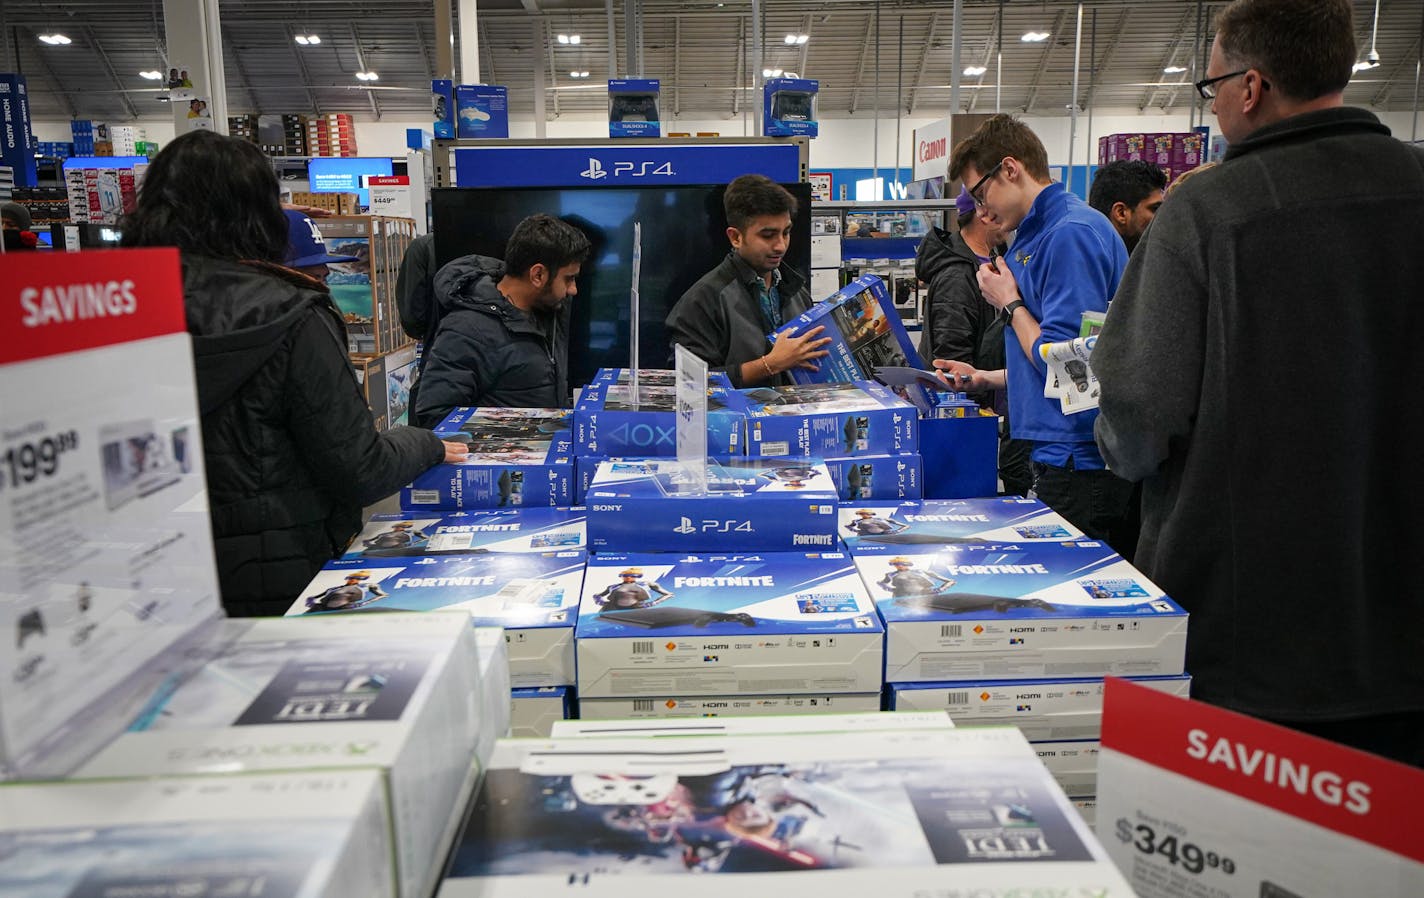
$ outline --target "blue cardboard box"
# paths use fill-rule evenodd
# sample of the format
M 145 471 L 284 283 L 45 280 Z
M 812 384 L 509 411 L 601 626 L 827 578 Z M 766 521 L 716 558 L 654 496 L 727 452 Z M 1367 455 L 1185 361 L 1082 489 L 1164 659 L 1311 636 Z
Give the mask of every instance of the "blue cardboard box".
M 508 106 L 508 90 L 506 86 L 490 85 L 459 85 L 454 88 L 456 133 L 459 138 L 509 138 Z
M 644 384 L 668 387 L 676 387 L 676 372 L 672 369 L 653 369 L 639 368 L 640 385 Z M 630 377 L 630 368 L 599 368 L 589 384 L 613 383 L 628 384 Z M 733 389 L 732 383 L 724 372 L 708 371 L 708 387 L 720 387 L 726 389 Z
M 640 378 L 637 408 L 630 403 L 631 389 L 628 384 L 605 381 L 591 384 L 582 391 L 574 413 L 574 442 L 576 455 L 611 456 L 676 456 L 676 385 L 657 382 L 645 383 Z M 746 398 L 728 386 L 708 384 L 707 453 L 714 456 L 744 455 Z
M 816 102 L 820 82 L 812 79 L 771 78 L 764 83 L 764 110 L 763 133 L 769 137 L 799 136 L 816 137 L 818 133 Z
M 37 185 L 36 147 L 33 139 L 26 77 L 18 74 L 0 74 L 0 165 L 12 167 L 14 186 L 32 187 Z
M 609 137 L 661 137 L 659 105 L 658 101 L 660 86 L 659 79 L 619 79 L 608 81 L 609 107 Z
M 600 464 L 586 495 L 590 547 L 597 551 L 804 551 L 809 548 L 835 549 L 836 496 L 830 475 L 820 460 L 787 460 L 739 458 L 708 462 L 706 494 L 695 493 L 686 468 L 675 459 L 614 459 Z
M 822 459 L 826 465 L 836 486 L 841 503 L 876 499 L 918 499 L 921 495 L 921 457 L 916 453 L 904 453 Z
M 348 559 L 518 552 L 543 552 L 586 548 L 585 514 L 582 508 L 528 508 L 515 510 L 485 510 L 424 515 L 412 513 L 374 515 L 341 557 Z
M 883 627 L 848 555 L 841 553 L 726 553 L 703 554 L 599 554 L 591 558 L 585 581 L 576 636 L 580 698 L 665 695 L 670 687 L 685 695 L 720 695 L 742 693 L 867 693 L 880 689 Z
M 1187 613 L 1164 595 L 1163 591 L 1101 541 L 1074 542 L 917 546 L 860 544 L 855 553 L 856 564 L 886 624 L 886 679 L 890 682 L 927 682 L 980 678 L 1011 679 L 1067 675 L 1085 677 L 1183 674 Z
M 370 612 L 460 610 L 469 612 L 476 627 L 504 627 L 508 650 L 512 686 L 554 686 L 574 683 L 573 633 L 587 553 L 582 550 L 542 553 L 463 555 L 411 558 L 363 558 L 328 562 L 287 611 L 287 616 Z
M 852 552 L 858 552 L 862 546 L 931 546 L 974 543 L 1061 542 L 1083 538 L 1080 530 L 1038 500 L 1018 497 L 995 497 L 894 503 L 875 502 L 850 504 L 840 508 L 838 532 Z
M 573 505 L 573 453 L 570 410 L 557 409 L 457 408 L 434 429 L 444 440 L 469 442 L 472 452 L 464 463 L 440 464 L 424 472 L 401 491 L 401 506 L 404 511 L 461 510 L 531 506 L 542 507 L 567 507 Z
M 870 382 L 849 382 L 752 388 L 738 391 L 748 398 L 746 451 L 752 456 L 818 458 L 918 452 L 918 416 L 915 408 L 881 384 Z
M 434 136 L 438 139 L 452 139 L 456 137 L 456 111 L 453 82 L 449 79 L 432 79 L 432 115 Z

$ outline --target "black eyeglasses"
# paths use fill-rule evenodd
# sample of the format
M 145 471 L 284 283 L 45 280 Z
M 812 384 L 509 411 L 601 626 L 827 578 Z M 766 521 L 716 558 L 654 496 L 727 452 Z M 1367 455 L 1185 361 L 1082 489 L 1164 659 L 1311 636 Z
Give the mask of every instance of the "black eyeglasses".
M 980 196 L 980 191 L 997 173 L 1003 165 L 1003 160 L 1001 160 L 976 182 L 976 183 L 969 191 L 970 196 L 976 207 L 982 209 L 985 205 L 985 200 Z
M 1203 99 L 1212 100 L 1218 95 L 1214 85 L 1225 80 L 1243 75 L 1252 70 L 1248 68 L 1223 75 L 1198 81 L 1194 85 L 1199 94 Z M 1263 89 L 1267 89 L 1271 86 L 1262 78 L 1261 83 Z

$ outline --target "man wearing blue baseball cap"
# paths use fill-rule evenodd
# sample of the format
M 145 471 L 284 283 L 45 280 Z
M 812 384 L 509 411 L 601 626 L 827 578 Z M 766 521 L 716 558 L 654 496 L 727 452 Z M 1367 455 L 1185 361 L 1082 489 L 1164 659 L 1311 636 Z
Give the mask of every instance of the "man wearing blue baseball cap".
M 324 282 L 329 272 L 327 264 L 356 261 L 359 257 L 347 255 L 333 255 L 327 252 L 323 237 L 310 217 L 299 211 L 292 209 L 283 209 L 288 223 L 287 253 L 284 264 L 289 268 L 299 271 L 317 280 Z

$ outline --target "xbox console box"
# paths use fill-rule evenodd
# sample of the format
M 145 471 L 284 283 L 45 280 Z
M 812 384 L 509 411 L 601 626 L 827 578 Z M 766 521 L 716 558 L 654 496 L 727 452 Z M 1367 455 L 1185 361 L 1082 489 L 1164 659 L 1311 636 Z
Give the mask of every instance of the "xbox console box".
M 396 894 L 385 787 L 378 769 L 342 770 L 7 784 L 0 789 L 0 894 L 14 898 L 242 898 L 249 896 L 283 896 L 287 898 L 393 898 Z
M 1063 542 L 1082 538 L 1082 532 L 1038 500 L 1009 496 L 896 503 L 864 502 L 846 505 L 839 510 L 839 535 L 854 554 L 861 546 L 929 546 L 976 543 Z
M 409 513 L 374 515 L 340 558 L 348 560 L 385 557 L 406 558 L 429 556 L 494 553 L 541 553 L 550 551 L 586 548 L 585 516 L 582 509 L 558 508 L 528 508 L 423 514 Z
M 675 459 L 611 459 L 599 465 L 586 496 L 590 548 L 596 551 L 736 552 L 741 551 L 778 552 L 836 548 L 836 492 L 827 468 L 819 460 L 740 458 L 707 463 L 705 493 L 693 481 L 689 467 Z
M 1021 736 L 1011 729 L 931 729 L 825 734 L 507 741 L 500 746 L 441 891 L 443 898 L 552 894 L 573 884 L 588 898 L 649 898 L 674 894 L 688 898 L 721 898 L 729 889 L 749 895 L 821 893 L 831 895 L 1092 895 L 1096 898 L 1129 898 L 1131 890 Z
M 881 695 L 875 692 L 864 693 L 805 695 L 773 695 L 665 696 L 634 698 L 603 698 L 583 699 L 579 700 L 579 717 L 581 721 L 650 721 L 762 716 L 839 714 L 880 711 Z M 575 735 L 560 731 L 557 735 Z
M 552 687 L 533 687 L 514 689 L 512 695 L 511 738 L 549 738 L 556 722 L 564 720 L 569 716 L 571 699 L 569 686 Z
M 584 550 L 544 553 L 465 555 L 417 558 L 388 558 L 330 561 L 288 611 L 287 615 L 336 616 L 353 612 L 458 610 L 468 613 L 476 626 L 505 628 L 512 686 L 566 685 L 573 682 L 573 632 L 586 557 Z
M 640 379 L 637 404 L 631 401 L 631 387 L 628 383 L 595 382 L 581 392 L 574 413 L 574 445 L 577 456 L 676 456 L 676 384 L 646 383 Z M 744 455 L 746 397 L 731 388 L 714 383 L 709 379 L 707 394 L 707 454 L 720 457 Z
M 881 689 L 883 627 L 849 557 L 842 553 L 690 554 L 598 554 L 589 561 L 576 636 L 580 699 L 680 695 L 869 693 Z
M 1188 615 L 1149 580 L 1102 542 L 927 546 L 860 546 L 854 554 L 857 566 L 887 625 L 886 680 L 897 683 L 978 679 L 1182 675 Z
M 572 467 L 571 412 L 561 409 L 457 408 L 434 429 L 443 440 L 468 443 L 471 452 L 463 462 L 438 464 L 415 478 L 401 493 L 401 508 L 406 511 L 461 510 L 531 506 L 572 506 Z
M 889 388 L 874 382 L 855 382 L 751 388 L 739 391 L 750 401 L 747 410 L 747 452 L 750 456 L 816 458 L 918 452 L 918 414 L 913 405 L 899 398 Z
M 118 738 L 73 774 L 78 779 L 255 772 L 299 768 L 373 768 L 382 771 L 390 798 L 397 873 L 403 898 L 429 895 L 444 849 L 439 840 L 469 779 L 480 722 L 475 719 L 475 698 L 478 688 L 473 628 L 464 614 L 333 616 L 323 619 L 227 620 L 223 650 L 189 679 L 156 693 L 149 708 Z

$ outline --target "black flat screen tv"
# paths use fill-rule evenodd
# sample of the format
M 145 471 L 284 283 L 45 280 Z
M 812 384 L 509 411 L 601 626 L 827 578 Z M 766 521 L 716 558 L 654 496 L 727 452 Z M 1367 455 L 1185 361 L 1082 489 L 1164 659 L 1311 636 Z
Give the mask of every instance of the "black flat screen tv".
M 542 212 L 560 217 L 587 233 L 594 249 L 578 280 L 578 294 L 565 309 L 570 316 L 570 385 L 575 387 L 587 384 L 599 368 L 629 366 L 629 321 L 634 221 L 642 222 L 642 261 L 640 275 L 640 365 L 648 369 L 669 366 L 672 352 L 664 320 L 680 296 L 703 275 L 720 263 L 729 251 L 722 201 L 725 185 L 672 185 L 640 188 L 444 188 L 433 190 L 433 221 L 437 261 L 441 265 L 461 256 L 475 253 L 503 259 L 507 237 L 524 217 Z M 810 256 L 810 185 L 785 184 L 799 202 L 786 262 L 809 282 Z

